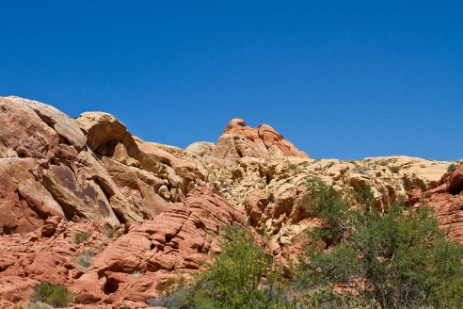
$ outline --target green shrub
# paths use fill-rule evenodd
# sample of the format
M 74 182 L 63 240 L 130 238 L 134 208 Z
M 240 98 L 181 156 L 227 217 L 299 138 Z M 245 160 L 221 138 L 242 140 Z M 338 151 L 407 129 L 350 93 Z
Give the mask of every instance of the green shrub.
M 308 198 L 307 209 L 311 215 L 321 217 L 325 220 L 322 228 L 313 231 L 312 238 L 322 239 L 328 243 L 335 243 L 341 239 L 343 231 L 341 227 L 343 222 L 348 219 L 346 217 L 348 210 L 353 206 L 348 202 L 344 201 L 335 191 L 333 187 L 324 185 L 320 178 L 309 178 L 306 183 L 308 188 Z
M 382 173 L 381 172 L 377 172 L 376 175 L 376 177 L 381 177 L 382 175 Z
M 450 173 L 456 170 L 458 166 L 456 164 L 452 164 L 448 167 L 447 171 Z
M 115 226 L 115 227 L 108 229 L 103 230 L 102 234 L 103 233 L 107 238 L 117 238 L 121 235 L 118 232 L 120 226 Z
M 276 200 L 276 198 L 273 192 L 272 191 L 269 195 L 268 200 L 269 198 L 269 202 L 274 203 Z
M 227 241 L 223 243 L 221 254 L 214 257 L 214 264 L 209 266 L 206 272 L 198 275 L 194 284 L 177 290 L 161 299 L 148 298 L 147 303 L 153 306 L 162 306 L 170 308 L 228 308 L 232 309 L 247 308 L 292 308 L 291 302 L 285 294 L 282 278 L 269 253 L 261 247 L 257 245 L 251 232 L 240 227 L 235 226 L 226 230 L 224 236 Z
M 310 300 L 317 299 L 319 308 L 327 304 L 349 303 L 355 307 L 370 308 L 460 308 L 463 304 L 463 247 L 446 239 L 446 233 L 439 228 L 437 219 L 433 217 L 431 209 L 423 205 L 418 209 L 406 208 L 401 204 L 395 204 L 384 214 L 373 208 L 350 208 L 348 203 L 332 193 L 334 189 L 316 182 L 316 190 L 310 189 L 315 194 L 311 203 L 321 210 L 317 213 L 326 222 L 322 227 L 317 228 L 308 235 L 316 242 L 307 247 L 298 267 L 298 273 L 301 286 L 312 292 L 305 295 Z M 327 245 L 319 235 L 327 234 L 327 230 L 338 237 L 336 244 L 329 251 L 325 250 Z M 343 288 L 343 293 L 337 293 L 332 289 L 336 285 Z M 318 291 L 329 291 L 324 294 Z M 363 201 L 366 206 L 369 201 Z M 309 204 L 308 209 L 314 208 Z
M 74 236 L 74 242 L 77 244 L 79 244 L 86 241 L 90 236 L 90 232 L 83 232 L 81 233 L 76 233 Z
M 290 164 L 289 166 L 288 164 L 288 169 L 291 170 L 297 170 L 298 168 L 299 167 L 295 164 Z
M 41 302 L 58 308 L 68 306 L 72 301 L 72 295 L 64 285 L 56 285 L 45 283 L 40 283 L 35 289 L 34 293 L 31 297 L 31 303 Z
M 391 172 L 394 173 L 398 173 L 400 171 L 401 167 L 399 166 L 390 166 L 388 167 Z

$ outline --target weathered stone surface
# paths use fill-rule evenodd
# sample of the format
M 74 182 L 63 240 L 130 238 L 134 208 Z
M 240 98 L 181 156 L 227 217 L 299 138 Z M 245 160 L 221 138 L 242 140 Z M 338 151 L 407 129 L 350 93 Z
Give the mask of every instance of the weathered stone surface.
M 419 192 L 415 189 L 409 193 L 409 203 L 417 207 L 424 205 L 429 205 L 435 210 L 435 214 L 439 220 L 442 228 L 450 231 L 450 237 L 463 244 L 463 165 L 460 164 L 457 169 L 452 172 L 444 174 L 436 187 L 424 192 Z
M 215 146 L 215 144 L 210 142 L 196 142 L 191 144 L 184 150 L 186 151 L 201 157 L 205 157 L 210 155 L 213 150 Z
M 0 219 L 0 229 L 2 233 L 28 232 L 40 226 L 49 216 L 58 215 L 70 220 L 94 222 L 105 221 L 113 225 L 123 222 L 132 222 L 154 217 L 170 202 L 182 201 L 187 191 L 204 178 L 205 171 L 201 164 L 192 161 L 186 152 L 133 138 L 122 123 L 109 114 L 103 113 L 86 113 L 75 121 L 49 105 L 16 97 L 0 98 L 0 120 L 3 124 L 0 130 L 0 211 L 3 215 Z
M 35 101 L 16 97 L 8 97 L 9 100 L 28 107 L 32 109 L 42 121 L 55 130 L 58 135 L 62 138 L 64 143 L 69 143 L 77 148 L 81 148 L 87 143 L 87 139 L 73 119 L 69 117 L 65 114 L 52 106 Z
M 188 278 L 188 272 L 202 270 L 201 262 L 211 262 L 210 251 L 217 247 L 218 237 L 223 227 L 243 223 L 243 215 L 231 205 L 219 194 L 204 186 L 198 186 L 189 193 L 183 204 L 171 205 L 154 219 L 122 227 L 117 231 L 123 235 L 116 239 L 107 238 L 110 226 L 69 222 L 57 216 L 49 218 L 42 227 L 30 233 L 14 234 L 3 236 L 0 246 L 0 299 L 8 303 L 27 303 L 34 287 L 39 283 L 64 284 L 73 292 L 77 303 L 97 305 L 112 304 L 119 306 L 129 303 L 144 307 L 146 299 L 157 296 L 169 279 L 183 274 Z M 91 250 L 89 269 L 82 268 L 78 261 Z M 88 231 L 89 237 L 81 243 L 75 243 L 74 236 Z
M 257 128 L 248 127 L 243 119 L 236 118 L 231 120 L 224 130 L 216 145 L 210 144 L 206 144 L 203 142 L 190 145 L 187 150 L 197 155 L 205 157 L 227 165 L 235 163 L 239 158 L 246 157 L 252 157 L 268 159 L 274 158 L 291 156 L 309 158 L 305 152 L 300 151 L 290 142 L 268 125 L 262 124 Z
M 172 206 L 165 210 L 153 220 L 149 220 L 132 226 L 126 235 L 121 236 L 103 252 L 95 258 L 93 266 L 71 286 L 77 298 L 84 302 L 89 299 L 100 300 L 109 299 L 113 303 L 119 303 L 126 300 L 135 301 L 143 301 L 150 297 L 156 296 L 165 282 L 177 272 L 201 269 L 200 261 L 210 261 L 208 253 L 216 237 L 220 232 L 222 227 L 234 224 L 241 224 L 243 216 L 221 196 L 204 187 L 197 187 L 190 192 L 183 205 Z
M 106 221 L 113 225 L 119 223 L 119 220 L 130 221 L 141 220 L 141 210 L 134 210 L 125 198 L 102 165 L 85 146 L 86 138 L 75 121 L 52 107 L 38 102 L 15 98 L 0 98 L 1 113 L 0 117 L 5 126 L 0 127 L 0 200 L 1 198 L 0 211 L 3 215 L 0 220 L 1 233 L 28 232 L 38 227 L 51 215 L 59 215 L 69 220 Z M 115 215 L 114 211 L 118 212 L 119 219 Z
M 434 188 L 439 185 L 439 180 L 451 163 L 401 156 L 389 157 L 367 158 L 363 160 L 356 160 L 344 161 L 333 159 L 314 160 L 294 157 L 278 158 L 269 160 L 247 157 L 238 159 L 235 165 L 225 168 L 212 169 L 212 174 L 208 178 L 221 193 L 236 205 L 244 208 L 251 224 L 261 233 L 272 235 L 274 240 L 282 244 L 294 243 L 299 241 L 306 230 L 316 223 L 304 209 L 304 199 L 307 189 L 306 183 L 308 178 L 319 177 L 326 183 L 334 186 L 336 191 L 354 202 L 354 194 L 366 187 L 371 187 L 375 198 L 374 203 L 377 207 L 387 209 L 391 203 L 401 196 L 405 196 L 410 189 L 414 187 L 425 190 Z
M 444 228 L 451 228 L 451 236 L 463 242 L 463 166 L 451 173 L 446 173 L 450 163 L 401 156 L 368 158 L 361 160 L 311 159 L 268 125 L 250 128 L 240 119 L 233 119 L 227 126 L 217 143 L 196 142 L 185 149 L 144 141 L 131 135 L 124 124 L 111 115 L 99 112 L 85 113 L 76 121 L 45 104 L 19 98 L 0 98 L 0 220 L 0 307 L 9 307 L 16 302 L 26 302 L 34 286 L 39 282 L 64 283 L 75 293 L 79 308 L 146 307 L 146 298 L 158 295 L 170 278 L 202 270 L 201 262 L 210 260 L 209 252 L 220 253 L 218 235 L 221 227 L 247 220 L 257 233 L 268 235 L 274 255 L 284 263 L 301 252 L 301 243 L 308 229 L 321 224 L 320 220 L 306 211 L 307 178 L 318 177 L 335 188 L 337 192 L 355 203 L 354 194 L 367 187 L 373 188 L 375 206 L 386 210 L 398 197 L 408 195 L 408 203 L 418 208 L 424 201 L 431 204 Z M 96 254 L 87 270 L 76 261 L 90 249 Z M 106 237 L 110 227 L 123 223 L 118 232 L 122 236 L 114 241 Z M 73 242 L 74 234 L 90 231 L 89 239 L 80 244 Z

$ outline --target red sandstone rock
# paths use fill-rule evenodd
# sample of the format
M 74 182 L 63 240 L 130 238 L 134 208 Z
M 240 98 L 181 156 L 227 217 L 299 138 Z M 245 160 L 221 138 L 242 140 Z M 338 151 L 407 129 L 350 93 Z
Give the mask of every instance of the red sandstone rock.
M 113 303 L 119 303 L 127 300 L 132 301 L 143 301 L 150 297 L 156 296 L 168 279 L 183 271 L 200 269 L 200 261 L 210 261 L 208 253 L 216 236 L 221 232 L 221 227 L 242 222 L 242 215 L 231 206 L 224 198 L 204 187 L 198 187 L 191 191 L 183 205 L 171 206 L 154 219 L 135 224 L 130 228 L 127 234 L 120 237 L 103 252 L 96 257 L 93 264 L 71 287 L 79 302 L 102 301 L 109 299 Z
M 463 243 L 463 165 L 461 165 L 454 171 L 443 175 L 438 186 L 434 189 L 424 192 L 423 197 L 419 202 L 415 199 L 411 199 L 416 201 L 415 207 L 419 207 L 424 204 L 431 206 L 435 211 L 436 218 L 438 218 L 442 228 L 446 230 L 449 229 L 451 238 Z
M 243 119 L 236 118 L 231 120 L 224 130 L 215 146 L 207 145 L 203 143 L 190 145 L 187 149 L 198 155 L 228 164 L 232 164 L 238 159 L 244 157 L 254 157 L 268 159 L 280 157 L 292 156 L 306 158 L 310 157 L 304 152 L 300 151 L 290 142 L 268 125 L 262 124 L 257 128 L 248 127 Z

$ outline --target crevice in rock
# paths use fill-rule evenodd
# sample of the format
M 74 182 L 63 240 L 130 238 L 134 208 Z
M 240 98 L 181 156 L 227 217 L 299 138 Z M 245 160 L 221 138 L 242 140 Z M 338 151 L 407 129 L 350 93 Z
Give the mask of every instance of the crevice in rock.
M 187 217 L 182 224 L 175 232 L 175 233 L 171 234 L 167 234 L 166 233 L 165 238 L 167 244 L 169 242 L 179 234 L 183 227 L 190 217 L 192 213 L 191 211 L 190 211 Z
M 113 197 L 115 193 L 114 192 L 101 178 L 97 176 L 98 177 L 94 177 L 93 180 L 101 189 L 101 190 L 109 203 L 111 199 L 112 195 Z
M 120 210 L 112 208 L 115 215 L 118 220 L 121 224 L 127 223 L 127 219 L 126 221 L 124 214 Z
M 39 110 L 33 109 L 34 111 L 40 119 L 44 122 L 58 134 L 59 138 L 59 143 L 63 144 L 72 145 L 67 138 L 66 138 L 60 134 L 58 132 L 54 127 L 56 123 L 54 120 L 46 115 L 42 114 Z
M 118 290 L 119 286 L 119 282 L 113 278 L 107 278 L 107 280 L 104 286 L 103 290 L 106 295 L 114 293 Z

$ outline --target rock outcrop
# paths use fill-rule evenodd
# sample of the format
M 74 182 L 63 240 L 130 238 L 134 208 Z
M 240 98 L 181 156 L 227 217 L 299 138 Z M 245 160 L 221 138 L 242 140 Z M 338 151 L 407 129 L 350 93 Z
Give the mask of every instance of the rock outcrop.
M 71 220 L 86 220 L 105 221 L 113 225 L 119 223 L 115 210 L 123 220 L 133 221 L 142 219 L 128 204 L 109 175 L 94 156 L 86 147 L 86 138 L 75 121 L 52 107 L 38 102 L 12 97 L 14 98 L 0 98 L 0 159 L 0 227 L 2 234 L 18 232 L 29 232 L 40 226 L 45 219 L 52 215 L 58 215 Z
M 337 192 L 355 203 L 354 195 L 369 186 L 374 192 L 374 206 L 387 210 L 391 202 L 408 194 L 408 203 L 417 207 L 426 203 L 434 207 L 443 228 L 450 228 L 452 237 L 463 242 L 463 164 L 448 174 L 450 163 L 402 156 L 367 158 L 360 160 L 312 159 L 269 126 L 247 127 L 242 119 L 233 119 L 224 130 L 217 143 L 197 142 L 184 149 L 145 141 L 130 134 L 125 125 L 110 114 L 99 112 L 85 112 L 77 119 L 72 119 L 53 107 L 39 102 L 14 97 L 0 98 L 0 222 L 0 308 L 8 308 L 14 303 L 26 303 L 35 286 L 41 282 L 64 284 L 71 289 L 80 308 L 111 308 L 115 306 L 144 307 L 147 298 L 156 297 L 171 279 L 202 270 L 202 262 L 211 262 L 211 253 L 220 251 L 220 232 L 222 227 L 247 221 L 257 233 L 268 236 L 275 257 L 283 260 L 300 252 L 299 244 L 309 229 L 320 224 L 320 220 L 306 210 L 307 179 L 316 177 L 333 186 Z M 87 239 L 81 243 L 74 242 L 74 236 L 88 232 Z M 117 239 L 109 238 L 112 234 L 122 235 Z
M 408 195 L 408 201 L 416 207 L 420 207 L 423 205 L 428 205 L 433 208 L 442 228 L 450 231 L 449 236 L 463 244 L 463 166 L 461 163 L 455 170 L 444 174 L 435 188 L 425 191 L 420 188 L 413 188 Z
M 57 216 L 49 218 L 43 227 L 31 233 L 4 236 L 0 245 L 0 272 L 0 306 L 15 303 L 26 303 L 35 286 L 41 282 L 56 284 L 66 284 L 74 294 L 76 303 L 99 305 L 110 304 L 116 306 L 145 307 L 147 298 L 158 296 L 168 282 L 169 278 L 177 278 L 202 269 L 202 262 L 211 262 L 210 252 L 220 252 L 220 243 L 219 236 L 223 227 L 243 223 L 243 215 L 231 205 L 219 194 L 204 186 L 199 186 L 191 190 L 184 202 L 172 206 L 162 212 L 154 220 L 147 220 L 122 227 L 116 232 L 108 226 L 69 222 Z M 81 243 L 75 243 L 75 234 L 89 232 L 88 237 Z M 117 233 L 123 234 L 116 239 Z
M 38 102 L 15 97 L 0 98 L 0 197 L 0 235 L 18 232 L 29 232 L 41 226 L 45 219 L 53 215 L 58 215 L 69 220 L 91 222 L 107 222 L 112 225 L 128 222 L 134 222 L 155 217 L 170 203 L 182 201 L 189 190 L 198 182 L 203 181 L 206 172 L 202 164 L 194 162 L 188 153 L 177 148 L 146 142 L 132 136 L 121 122 L 111 115 L 99 112 L 85 113 L 77 120 L 72 119 L 51 106 Z
M 239 159 L 235 165 L 224 169 L 216 168 L 209 179 L 217 189 L 221 191 L 224 196 L 239 207 L 243 207 L 249 219 L 250 224 L 260 232 L 271 236 L 279 243 L 285 245 L 299 241 L 307 229 L 316 224 L 316 218 L 312 218 L 304 209 L 304 199 L 307 189 L 307 179 L 318 177 L 326 183 L 334 186 L 335 190 L 355 203 L 354 194 L 367 187 L 371 187 L 375 198 L 374 203 L 379 208 L 388 209 L 389 205 L 400 197 L 405 197 L 411 188 L 416 187 L 426 190 L 435 188 L 451 163 L 401 156 L 393 156 L 344 161 L 333 159 L 316 160 L 294 157 L 281 158 L 269 160 L 248 157 Z
M 239 159 L 245 157 L 251 157 L 267 159 L 278 158 L 292 156 L 296 157 L 309 158 L 307 154 L 299 150 L 290 142 L 268 125 L 262 124 L 257 128 L 248 127 L 243 119 L 236 118 L 231 120 L 224 130 L 216 145 L 202 142 L 193 144 L 186 148 L 186 150 L 200 156 L 214 160 L 215 162 L 222 163 L 226 165 L 234 164 Z

